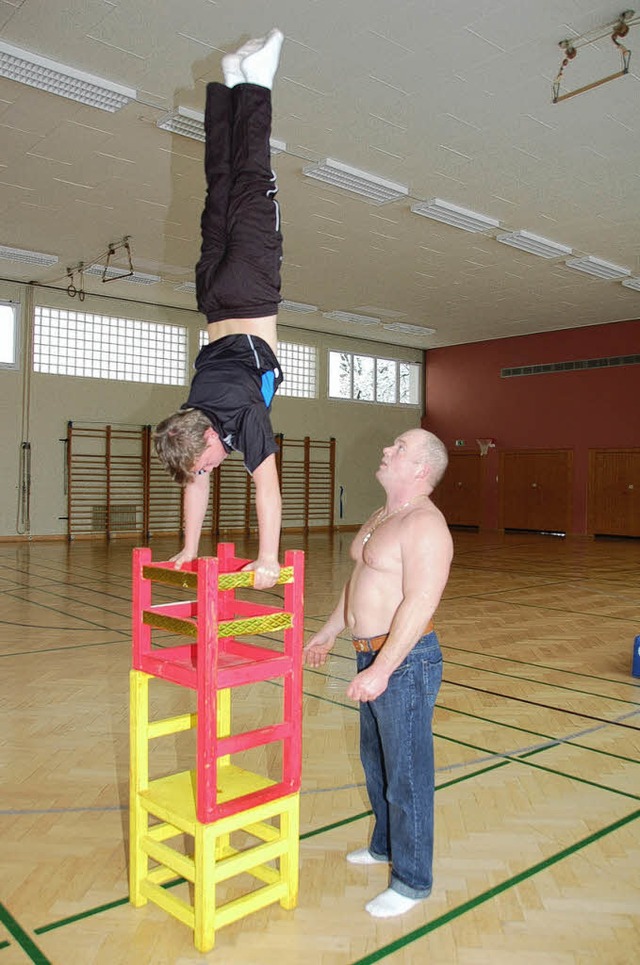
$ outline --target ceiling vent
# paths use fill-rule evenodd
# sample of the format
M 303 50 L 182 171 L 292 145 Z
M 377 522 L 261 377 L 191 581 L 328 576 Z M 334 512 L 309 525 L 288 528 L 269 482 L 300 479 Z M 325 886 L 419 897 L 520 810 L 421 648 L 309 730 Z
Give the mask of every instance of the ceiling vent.
M 572 254 L 573 249 L 569 247 L 529 232 L 525 230 L 519 230 L 512 233 L 497 235 L 496 240 L 502 243 L 532 254 L 549 259 L 557 258 L 563 255 Z
M 622 281 L 622 285 L 630 289 L 640 291 L 640 277 L 634 277 L 632 278 L 627 278 Z
M 436 329 L 414 325 L 407 323 L 395 322 L 393 323 L 383 323 L 383 328 L 397 333 L 409 335 L 416 337 L 428 336 L 436 334 Z
M 331 312 L 323 313 L 323 316 L 329 319 L 350 323 L 363 325 L 367 326 L 380 324 L 380 318 L 341 311 L 333 311 Z
M 358 195 L 364 197 L 372 203 L 380 205 L 408 196 L 408 188 L 404 186 L 367 173 L 349 166 L 341 162 L 329 158 L 323 161 L 308 165 L 303 168 L 304 175 Z
M 631 274 L 629 269 L 589 256 L 584 256 L 586 257 L 571 259 L 566 262 L 567 267 L 589 274 L 602 279 L 609 280 L 622 278 Z
M 58 263 L 58 257 L 53 255 L 15 248 L 0 245 L 0 259 L 21 263 L 45 267 L 49 267 Z
M 283 299 L 280 304 L 280 308 L 286 311 L 303 314 L 312 313 L 318 311 L 318 306 L 304 303 L 300 303 Z
M 436 198 L 427 201 L 419 202 L 411 206 L 411 212 L 471 232 L 484 232 L 499 228 L 500 224 L 499 220 L 483 215 L 440 199 Z
M 110 112 L 116 112 L 137 98 L 136 90 L 103 79 L 15 47 L 0 41 L 0 75 L 12 80 L 77 101 L 83 104 Z

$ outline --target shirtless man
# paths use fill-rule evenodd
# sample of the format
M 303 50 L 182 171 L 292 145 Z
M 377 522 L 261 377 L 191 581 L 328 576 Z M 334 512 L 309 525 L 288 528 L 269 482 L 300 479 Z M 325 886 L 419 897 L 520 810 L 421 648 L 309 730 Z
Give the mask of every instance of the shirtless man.
M 201 221 L 202 247 L 196 270 L 196 291 L 199 310 L 207 317 L 209 342 L 199 353 L 187 403 L 157 426 L 153 437 L 158 456 L 176 481 L 184 486 L 184 547 L 172 560 L 177 568 L 198 556 L 198 545 L 209 498 L 210 474 L 233 449 L 241 452 L 254 481 L 259 537 L 258 559 L 246 568 L 255 570 L 254 587 L 265 588 L 274 585 L 280 573 L 278 554 L 281 520 L 281 498 L 275 458 L 277 447 L 269 417 L 272 399 L 283 378 L 277 358 L 276 318 L 280 296 L 280 266 L 282 259 L 282 239 L 275 177 L 270 165 L 271 91 L 284 37 L 276 28 L 265 37 L 251 41 L 221 60 L 225 84 L 208 83 L 205 119 L 205 166 L 207 194 Z
M 447 450 L 438 438 L 422 429 L 412 429 L 399 436 L 384 452 L 376 477 L 386 492 L 386 503 L 360 528 L 350 548 L 355 567 L 333 612 L 305 648 L 305 662 L 314 668 L 323 665 L 339 634 L 348 626 L 356 649 L 357 674 L 346 690 L 349 697 L 360 702 L 360 753 L 375 822 L 369 846 L 346 855 L 351 864 L 391 863 L 390 886 L 365 906 L 371 916 L 384 918 L 402 914 L 429 895 L 432 887 L 434 780 L 432 715 L 442 676 L 442 658 L 432 620 L 447 581 L 453 551 L 451 538 L 445 519 L 429 497 L 447 467 Z

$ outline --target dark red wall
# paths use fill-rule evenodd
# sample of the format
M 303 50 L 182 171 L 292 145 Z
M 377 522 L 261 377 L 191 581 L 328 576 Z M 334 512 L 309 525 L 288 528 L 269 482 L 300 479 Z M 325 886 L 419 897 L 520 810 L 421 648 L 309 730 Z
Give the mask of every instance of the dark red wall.
M 476 447 L 476 438 L 494 437 L 498 446 L 489 452 L 485 466 L 485 528 L 497 529 L 498 492 L 497 477 L 499 449 L 528 448 L 573 448 L 574 454 L 573 532 L 586 532 L 586 496 L 589 447 L 640 447 L 640 366 L 633 365 L 509 378 L 500 378 L 501 368 L 640 353 L 640 321 L 630 321 L 433 349 L 426 353 L 426 416 L 422 424 L 437 435 L 452 449 L 457 439 L 465 439 L 467 447 Z

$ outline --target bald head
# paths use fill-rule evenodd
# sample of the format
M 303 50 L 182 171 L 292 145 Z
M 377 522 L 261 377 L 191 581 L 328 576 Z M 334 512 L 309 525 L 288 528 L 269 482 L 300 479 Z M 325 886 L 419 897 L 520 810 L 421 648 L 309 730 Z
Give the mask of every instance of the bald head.
M 432 433 L 421 428 L 408 430 L 403 436 L 409 441 L 416 459 L 429 468 L 429 478 L 432 488 L 435 488 L 442 478 L 448 465 L 448 452 L 443 442 Z

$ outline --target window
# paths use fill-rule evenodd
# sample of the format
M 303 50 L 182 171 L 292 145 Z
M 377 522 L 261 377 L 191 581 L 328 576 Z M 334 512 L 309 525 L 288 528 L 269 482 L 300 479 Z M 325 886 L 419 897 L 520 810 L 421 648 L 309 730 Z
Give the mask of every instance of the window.
M 0 301 L 0 367 L 7 368 L 17 368 L 17 306 L 12 303 Z
M 182 326 L 164 324 L 41 307 L 36 307 L 34 333 L 34 372 L 167 385 L 186 385 L 187 357 L 187 329 Z
M 284 342 L 278 342 L 277 349 L 278 358 L 282 367 L 284 379 L 277 393 L 282 396 L 305 398 L 317 398 L 317 349 L 313 346 Z
M 329 356 L 329 398 L 376 402 L 382 404 L 420 405 L 420 378 L 421 368 L 419 364 L 390 359 L 330 351 Z
M 277 346 L 277 355 L 282 367 L 284 378 L 277 395 L 302 398 L 317 398 L 317 351 L 315 347 L 306 345 L 278 341 Z M 200 331 L 200 349 L 208 343 L 208 332 Z

